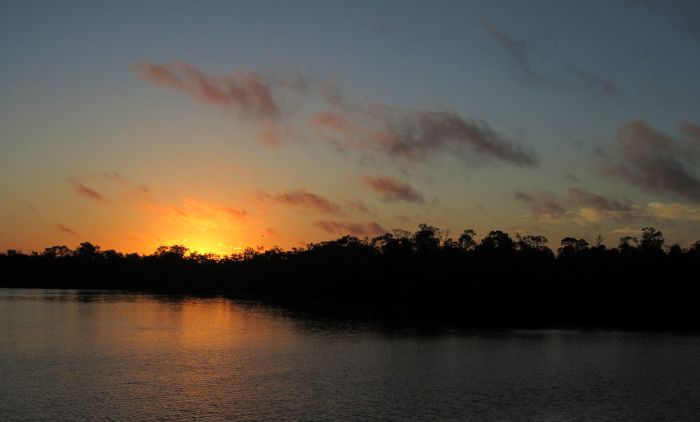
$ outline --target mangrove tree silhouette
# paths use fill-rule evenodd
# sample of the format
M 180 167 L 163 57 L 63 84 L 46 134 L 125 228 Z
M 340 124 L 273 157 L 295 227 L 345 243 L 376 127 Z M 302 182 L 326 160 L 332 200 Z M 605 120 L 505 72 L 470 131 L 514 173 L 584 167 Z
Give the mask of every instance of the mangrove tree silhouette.
M 61 245 L 48 247 L 42 252 L 21 253 L 12 249 L 0 254 L 0 287 L 27 287 L 132 290 L 170 292 L 215 293 L 308 306 L 321 303 L 366 309 L 370 307 L 385 313 L 414 312 L 430 319 L 448 316 L 476 324 L 531 325 L 613 325 L 664 328 L 698 328 L 697 300 L 700 289 L 700 240 L 688 248 L 665 245 L 663 233 L 652 227 L 643 227 L 639 237 L 622 237 L 616 247 L 605 247 L 600 236 L 592 246 L 586 240 L 570 237 L 562 239 L 556 253 L 547 246 L 548 240 L 541 235 L 512 236 L 502 231 L 491 231 L 478 241 L 474 230 L 466 230 L 454 239 L 432 226 L 421 224 L 415 233 L 399 230 L 369 239 L 347 235 L 335 240 L 309 244 L 306 248 L 257 250 L 249 248 L 241 253 L 227 256 L 196 253 L 181 245 L 162 246 L 150 255 L 126 254 L 84 242 L 74 249 Z

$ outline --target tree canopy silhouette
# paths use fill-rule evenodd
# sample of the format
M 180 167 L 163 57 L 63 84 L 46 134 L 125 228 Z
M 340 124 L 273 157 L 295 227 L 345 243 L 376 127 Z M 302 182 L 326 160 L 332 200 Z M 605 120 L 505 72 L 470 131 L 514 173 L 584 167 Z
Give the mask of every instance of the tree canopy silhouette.
M 0 254 L 0 287 L 19 287 L 118 289 L 199 293 L 210 292 L 307 306 L 311 303 L 342 303 L 357 309 L 373 308 L 386 312 L 418 312 L 432 319 L 443 314 L 472 323 L 505 324 L 524 324 L 627 325 L 645 327 L 699 327 L 695 299 L 700 291 L 700 240 L 685 249 L 676 244 L 666 247 L 662 232 L 653 227 L 642 227 L 639 237 L 624 236 L 616 248 L 607 248 L 599 236 L 592 247 L 584 238 L 564 237 L 555 255 L 544 236 L 516 234 L 515 238 L 496 229 L 479 240 L 473 230 L 464 230 L 455 240 L 434 226 L 421 224 L 415 233 L 398 230 L 372 238 L 361 239 L 350 235 L 285 251 L 279 248 L 265 250 L 248 248 L 240 254 L 225 256 L 197 253 L 182 245 L 161 246 L 149 256 L 105 250 L 89 242 L 80 243 L 74 250 L 62 245 L 48 247 L 41 252 L 22 253 L 12 249 Z

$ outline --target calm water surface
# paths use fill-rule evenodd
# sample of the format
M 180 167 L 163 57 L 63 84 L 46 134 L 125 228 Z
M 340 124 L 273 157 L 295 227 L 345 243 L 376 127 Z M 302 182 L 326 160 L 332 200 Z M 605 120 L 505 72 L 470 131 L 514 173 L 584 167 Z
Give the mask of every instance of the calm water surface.
M 488 332 L 443 329 L 419 330 L 384 326 L 376 324 L 312 318 L 267 307 L 220 298 L 189 298 L 64 290 L 34 290 L 0 289 L 0 420 L 453 420 L 700 420 L 700 337 L 695 335 L 620 332 L 554 331 L 522 331 Z

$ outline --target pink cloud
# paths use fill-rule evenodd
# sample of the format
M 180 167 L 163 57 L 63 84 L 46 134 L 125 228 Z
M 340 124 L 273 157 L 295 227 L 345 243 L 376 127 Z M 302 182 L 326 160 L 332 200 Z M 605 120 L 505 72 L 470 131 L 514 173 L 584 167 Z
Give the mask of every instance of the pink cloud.
M 240 72 L 235 75 L 220 75 L 208 74 L 186 63 L 179 63 L 159 64 L 144 62 L 136 65 L 137 74 L 144 79 L 157 84 L 167 86 L 186 93 L 196 100 L 216 106 L 227 108 L 234 108 L 247 114 L 259 117 L 274 118 L 279 114 L 279 108 L 273 98 L 270 87 L 256 72 Z
M 423 195 L 407 184 L 388 176 L 380 176 L 378 177 L 365 177 L 364 180 L 365 184 L 375 192 L 379 194 L 384 201 L 401 201 L 421 203 L 425 202 Z
M 279 124 L 270 120 L 261 122 L 261 131 L 259 137 L 260 142 L 271 147 L 280 147 L 284 145 L 286 140 L 290 137 L 290 126 L 286 124 Z
M 344 115 L 336 113 L 322 112 L 314 116 L 311 121 L 312 126 L 319 128 L 329 128 L 337 132 L 344 133 L 351 133 L 357 129 L 347 121 Z
M 324 197 L 307 191 L 303 189 L 297 189 L 273 195 L 266 193 L 259 194 L 259 199 L 263 201 L 267 200 L 271 200 L 277 203 L 295 207 L 305 208 L 328 214 L 338 214 L 342 211 L 339 205 Z

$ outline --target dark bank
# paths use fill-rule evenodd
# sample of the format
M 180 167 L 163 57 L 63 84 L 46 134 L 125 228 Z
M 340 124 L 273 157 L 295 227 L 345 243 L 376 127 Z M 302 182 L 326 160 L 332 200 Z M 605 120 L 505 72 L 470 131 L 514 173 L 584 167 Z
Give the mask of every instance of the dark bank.
M 345 236 L 336 240 L 310 244 L 304 249 L 257 251 L 249 248 L 243 254 L 224 257 L 190 252 L 183 246 L 163 246 L 151 255 L 124 254 L 85 242 L 73 250 L 65 246 L 52 246 L 39 253 L 26 254 L 11 250 L 0 255 L 1 287 L 22 287 L 127 290 L 199 294 L 216 294 L 262 301 L 305 312 L 346 317 L 358 316 L 375 318 L 496 327 L 598 327 L 671 330 L 697 330 L 700 326 L 696 304 L 700 287 L 700 240 L 686 250 L 677 245 L 665 246 L 662 232 L 652 227 L 642 228 L 639 238 L 623 237 L 615 248 L 609 248 L 600 241 L 594 245 L 572 237 L 562 239 L 556 253 L 550 249 L 544 236 L 512 236 L 501 231 L 492 231 L 478 242 L 473 230 L 466 230 L 456 239 L 449 238 L 434 227 L 422 224 L 415 233 L 398 231 L 369 239 Z

